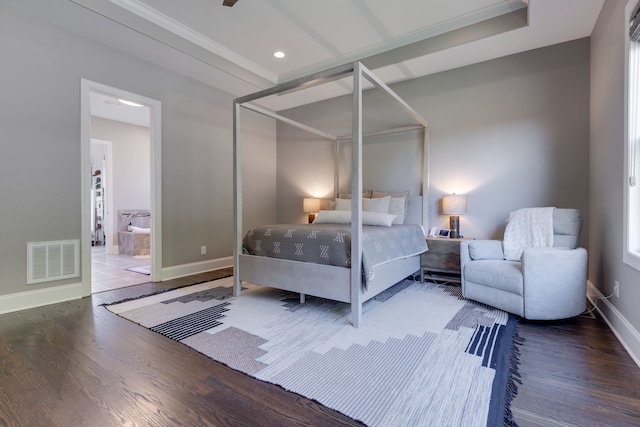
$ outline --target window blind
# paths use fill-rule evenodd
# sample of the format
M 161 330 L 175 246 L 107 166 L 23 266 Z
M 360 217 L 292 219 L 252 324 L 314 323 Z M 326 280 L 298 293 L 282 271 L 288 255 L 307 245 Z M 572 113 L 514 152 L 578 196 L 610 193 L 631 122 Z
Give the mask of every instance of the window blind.
M 631 16 L 629 20 L 629 37 L 634 41 L 640 41 L 640 2 L 638 2 L 631 13 Z
M 628 88 L 629 104 L 628 144 L 629 186 L 636 186 L 637 149 L 640 138 L 640 128 L 639 124 L 640 118 L 640 42 L 630 41 L 629 52 L 629 90 Z
M 630 24 L 629 31 L 630 39 L 637 42 L 640 41 L 640 2 L 638 2 L 634 8 L 631 14 L 630 19 Z
M 637 176 L 637 157 L 638 145 L 640 142 L 640 45 L 640 2 L 638 2 L 634 8 L 630 16 L 629 37 L 630 35 L 629 54 L 629 111 L 629 126 L 628 130 L 629 134 L 628 149 L 629 172 L 628 183 L 632 187 L 636 185 Z

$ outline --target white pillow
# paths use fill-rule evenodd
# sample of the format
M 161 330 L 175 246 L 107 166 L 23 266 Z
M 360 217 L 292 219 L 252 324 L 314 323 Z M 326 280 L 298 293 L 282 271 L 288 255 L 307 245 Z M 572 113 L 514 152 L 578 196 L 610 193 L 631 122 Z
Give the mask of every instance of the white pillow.
M 320 210 L 317 214 L 313 222 L 315 224 L 350 224 L 351 220 L 351 212 L 349 211 L 336 209 L 331 211 L 327 210 Z
M 382 213 L 389 213 L 389 208 L 391 200 L 391 196 L 387 196 L 382 198 L 370 199 L 363 199 L 363 211 Z
M 405 217 L 406 213 L 405 211 L 406 203 L 406 195 L 401 197 L 391 197 L 388 213 L 396 215 L 396 217 L 393 222 L 393 224 L 404 224 Z M 376 200 L 375 198 L 371 200 Z
M 332 211 L 322 210 L 318 212 L 313 223 L 316 224 L 351 224 L 351 212 L 344 210 L 336 210 Z M 390 227 L 392 224 L 396 216 L 386 213 L 368 212 L 362 212 L 362 219 L 363 225 L 385 226 Z
M 335 210 L 340 211 L 350 211 L 351 209 L 351 199 L 341 198 L 339 198 L 335 200 Z
M 399 198 L 404 197 L 404 206 L 403 210 L 405 215 L 402 215 L 402 222 L 400 222 L 400 218 L 397 218 L 395 224 L 403 224 L 406 214 L 408 210 L 409 200 L 408 201 L 409 196 L 409 192 L 408 190 L 400 192 L 393 192 L 393 193 L 377 191 L 373 190 L 370 198 L 379 198 L 387 196 L 391 196 L 393 200 L 393 198 Z M 399 209 L 390 209 L 389 213 L 398 214 L 398 217 L 401 217 Z
M 389 213 L 389 208 L 391 200 L 390 196 L 374 199 L 363 199 L 362 202 L 363 211 L 382 213 Z M 335 210 L 347 211 L 351 210 L 351 199 L 335 199 L 336 203 Z
M 396 216 L 388 213 L 384 213 L 364 211 L 362 213 L 362 217 L 363 225 L 367 225 L 382 226 L 390 227 L 393 223 Z

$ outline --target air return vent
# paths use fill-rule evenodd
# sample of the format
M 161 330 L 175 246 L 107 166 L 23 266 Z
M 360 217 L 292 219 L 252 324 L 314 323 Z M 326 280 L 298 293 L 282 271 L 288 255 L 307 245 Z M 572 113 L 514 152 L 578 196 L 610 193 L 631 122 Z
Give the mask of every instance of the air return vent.
M 27 243 L 28 255 L 28 272 L 27 283 L 30 284 L 57 280 L 76 277 L 79 277 L 79 240 L 67 240 L 65 241 L 37 242 Z

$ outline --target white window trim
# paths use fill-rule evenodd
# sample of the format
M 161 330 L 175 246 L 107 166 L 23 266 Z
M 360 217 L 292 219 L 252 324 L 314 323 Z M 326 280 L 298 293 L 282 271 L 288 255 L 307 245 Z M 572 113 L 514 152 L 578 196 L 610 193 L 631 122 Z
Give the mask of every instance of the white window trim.
M 629 0 L 626 7 L 625 12 L 624 41 L 625 39 L 625 65 L 624 70 L 625 74 L 624 103 L 625 114 L 624 121 L 624 139 L 625 143 L 624 150 L 624 198 L 623 196 L 624 203 L 623 214 L 624 218 L 623 243 L 623 262 L 628 265 L 640 271 L 640 252 L 635 252 L 630 249 L 630 221 L 635 217 L 636 221 L 640 221 L 640 215 L 634 215 L 630 212 L 632 208 L 631 203 L 632 191 L 639 191 L 638 187 L 639 183 L 634 187 L 629 186 L 629 178 L 632 172 L 631 167 L 630 138 L 633 137 L 630 127 L 632 122 L 631 117 L 632 112 L 638 114 L 633 108 L 640 109 L 640 99 L 631 100 L 629 95 L 632 87 L 630 80 L 631 74 L 629 68 L 631 64 L 630 57 L 631 47 L 631 43 L 629 35 L 629 23 L 631 15 L 638 1 L 639 0 Z M 635 128 L 635 133 L 640 133 L 640 124 Z

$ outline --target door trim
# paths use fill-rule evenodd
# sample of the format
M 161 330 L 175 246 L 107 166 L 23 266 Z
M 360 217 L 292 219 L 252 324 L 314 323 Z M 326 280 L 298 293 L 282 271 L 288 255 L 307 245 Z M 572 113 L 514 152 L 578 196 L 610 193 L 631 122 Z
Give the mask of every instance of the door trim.
M 113 237 L 114 233 L 113 226 L 113 195 L 112 191 L 113 187 L 113 178 L 112 174 L 113 168 L 112 155 L 112 141 L 95 138 L 90 138 L 91 145 L 104 145 L 106 150 L 106 170 L 103 170 L 103 187 L 107 190 L 102 194 L 106 194 L 104 201 L 104 220 L 103 224 L 105 236 L 110 236 L 111 238 L 105 239 L 106 241 L 105 249 L 107 254 L 117 254 L 117 241 L 114 249 Z
M 90 196 L 91 177 L 90 162 L 91 123 L 90 102 L 90 93 L 94 92 L 106 95 L 130 100 L 144 105 L 150 108 L 151 187 L 151 251 L 152 263 L 151 280 L 155 282 L 162 281 L 162 219 L 161 186 L 162 180 L 161 165 L 161 102 L 147 97 L 85 79 L 81 79 L 81 144 L 80 149 L 81 175 L 81 271 L 83 296 L 91 296 L 91 265 Z

